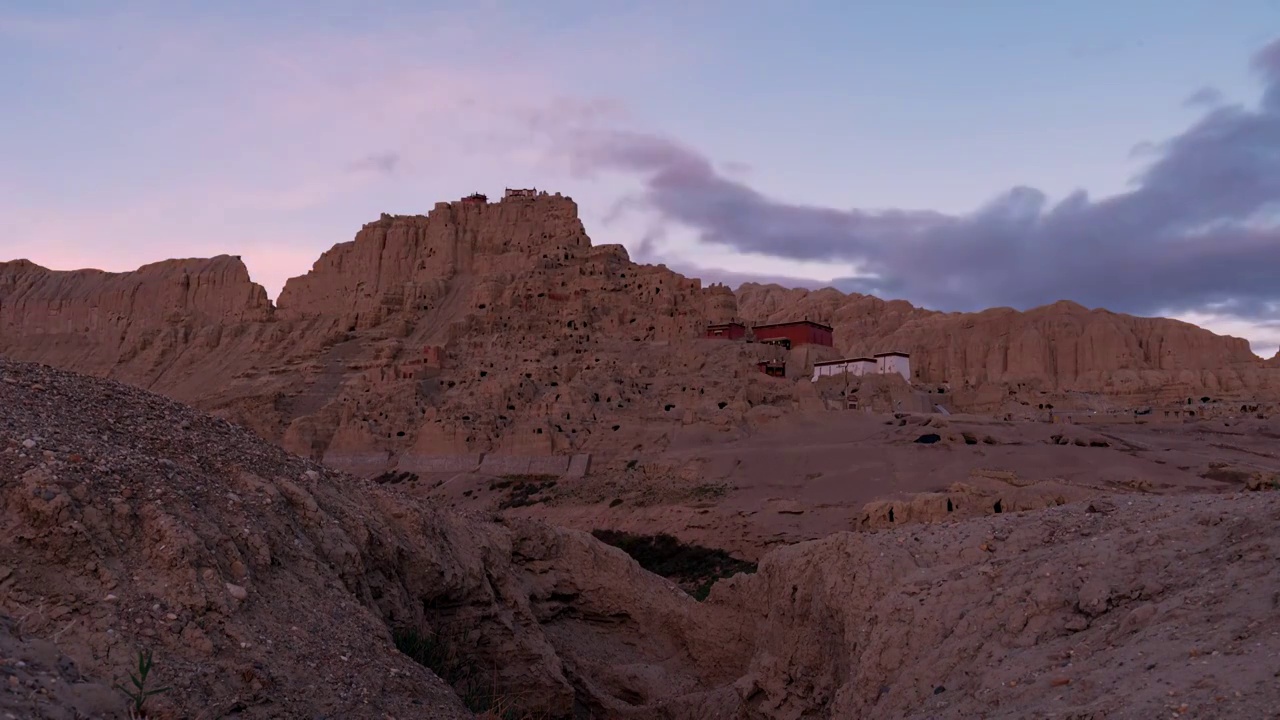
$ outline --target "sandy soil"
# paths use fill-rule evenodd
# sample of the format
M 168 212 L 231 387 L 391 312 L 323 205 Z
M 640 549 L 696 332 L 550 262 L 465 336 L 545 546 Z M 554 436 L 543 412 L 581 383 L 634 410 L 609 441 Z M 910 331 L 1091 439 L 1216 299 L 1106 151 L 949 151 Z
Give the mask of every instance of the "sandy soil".
M 995 514 L 997 502 L 1003 512 L 1047 507 L 1084 500 L 1102 493 L 1176 494 L 1233 492 L 1280 476 L 1280 419 L 1250 419 L 1148 424 L 1122 422 L 1073 425 L 996 420 L 972 416 L 904 415 L 897 417 L 830 410 L 777 421 L 745 439 L 721 439 L 696 429 L 673 441 L 669 450 L 635 462 L 595 469 L 587 479 L 557 482 L 525 504 L 501 512 L 586 530 L 607 529 L 642 534 L 664 533 L 755 561 L 771 547 L 822 537 L 837 531 Z M 422 479 L 415 491 L 459 507 L 496 509 L 509 502 L 510 491 L 496 478 L 473 475 Z M 916 441 L 931 434 L 939 439 L 930 445 Z

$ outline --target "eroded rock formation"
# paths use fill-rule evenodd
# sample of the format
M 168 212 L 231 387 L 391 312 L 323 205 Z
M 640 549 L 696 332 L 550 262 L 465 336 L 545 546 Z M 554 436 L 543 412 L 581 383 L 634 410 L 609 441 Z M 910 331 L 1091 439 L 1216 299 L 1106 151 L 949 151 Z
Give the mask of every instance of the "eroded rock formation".
M 383 216 L 322 256 L 309 273 L 289 280 L 274 308 L 237 258 L 164 261 L 127 273 L 51 271 L 24 261 L 0 263 L 0 354 L 130 382 L 234 419 L 292 451 L 362 474 L 421 469 L 424 458 L 486 452 L 528 456 L 595 452 L 603 459 L 665 448 L 680 429 L 695 426 L 735 435 L 796 409 L 820 408 L 842 400 L 801 383 L 763 377 L 754 366 L 780 352 L 760 345 L 700 339 L 708 323 L 742 319 L 759 322 L 808 317 L 834 324 L 838 348 L 850 356 L 894 348 L 912 353 L 913 380 L 925 390 L 946 389 L 950 409 L 1000 413 L 1045 405 L 1049 393 L 1059 407 L 1073 402 L 1069 392 L 1099 395 L 1126 406 L 1212 395 L 1250 400 L 1276 391 L 1275 371 L 1252 356 L 1243 342 L 1174 321 L 1137 318 L 1062 303 L 1022 313 L 1002 308 L 975 314 L 936 313 L 871 297 L 747 285 L 735 294 L 723 286 L 707 287 L 662 267 L 633 264 L 621 245 L 592 246 L 570 198 L 544 194 L 489 203 L 440 203 L 426 216 Z M 806 377 L 809 363 L 827 356 L 802 348 L 789 353 L 788 378 Z M 934 399 L 895 397 L 887 408 L 931 410 Z
M 128 386 L 0 359 L 0 649 L 0 710 L 18 717 L 128 717 L 124 695 L 113 695 L 110 682 L 136 667 L 138 651 L 154 651 L 153 685 L 172 689 L 147 701 L 148 717 L 464 718 L 500 702 L 547 718 L 732 719 L 1106 716 L 1263 717 L 1280 703 L 1273 662 L 1280 645 L 1277 614 L 1280 493 L 1101 497 L 1042 510 L 876 532 L 844 533 L 768 552 L 755 572 L 721 580 L 702 603 L 588 535 L 529 521 L 496 522 L 447 514 L 407 495 L 293 457 L 232 424 Z M 394 641 L 416 631 L 436 643 L 411 659 Z
M 944 313 L 917 308 L 904 301 L 885 301 L 871 296 L 842 293 L 831 288 L 815 291 L 746 283 L 737 293 L 741 314 L 774 322 L 807 317 L 834 326 L 837 344 L 848 357 L 895 350 L 909 352 L 914 382 L 945 385 L 968 394 L 961 402 L 967 409 L 996 410 L 1008 388 L 1058 392 L 1096 393 L 1137 404 L 1170 400 L 1199 392 L 1272 395 L 1280 388 L 1276 376 L 1252 353 L 1246 340 L 1218 335 L 1182 321 L 1134 317 L 1063 301 L 1024 312 L 998 307 L 978 313 Z M 986 398 L 978 391 L 993 390 Z
M 727 287 L 708 287 L 663 268 L 633 264 L 621 246 L 590 246 L 571 199 L 544 195 L 486 204 L 441 203 L 427 216 L 384 216 L 323 255 L 309 274 L 290 280 L 274 309 L 235 258 L 160 263 L 131 273 L 55 272 L 21 261 L 0 266 L 0 353 L 124 380 L 221 413 L 304 455 L 363 473 L 416 466 L 417 458 L 453 453 L 494 452 L 529 455 L 661 446 L 672 429 L 700 421 L 730 430 L 744 424 L 758 385 L 778 382 L 754 373 L 754 361 L 773 350 L 696 340 L 708 322 L 732 318 L 736 303 Z M 773 399 L 786 409 L 792 400 L 775 392 Z

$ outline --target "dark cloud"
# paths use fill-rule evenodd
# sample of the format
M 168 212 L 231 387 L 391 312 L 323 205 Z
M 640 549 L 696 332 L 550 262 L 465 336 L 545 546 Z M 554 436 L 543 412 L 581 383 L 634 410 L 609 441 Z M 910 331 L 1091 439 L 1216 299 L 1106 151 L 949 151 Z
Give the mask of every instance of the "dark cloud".
M 371 154 L 352 163 L 347 167 L 350 172 L 372 172 L 387 175 L 393 174 L 400 163 L 400 155 L 392 152 Z
M 746 283 L 773 284 L 788 288 L 800 288 L 816 290 L 826 287 L 838 287 L 840 281 L 822 282 L 814 279 L 772 274 L 745 273 L 700 265 L 682 260 L 672 260 L 656 254 L 646 257 L 633 256 L 633 260 L 652 264 L 664 264 L 684 275 L 702 280 L 704 287 L 713 283 L 717 283 L 736 288 Z
M 1222 93 L 1218 89 L 1207 86 L 1199 89 L 1185 99 L 1183 105 L 1190 107 L 1214 107 L 1223 103 L 1224 97 Z
M 1254 69 L 1263 77 L 1266 86 L 1262 103 L 1264 108 L 1270 109 L 1273 113 L 1280 112 L 1280 40 L 1275 40 L 1255 55 L 1253 62 Z
M 1275 317 L 1274 304 L 1280 300 L 1280 62 L 1279 40 L 1258 53 L 1253 65 L 1265 82 L 1264 98 L 1256 109 L 1234 106 L 1213 108 L 1185 132 L 1152 147 L 1152 162 L 1126 193 L 1097 200 L 1080 191 L 1053 205 L 1039 189 L 1017 186 L 966 216 L 908 209 L 880 212 L 801 205 L 776 201 L 717 171 L 708 158 L 671 140 L 635 132 L 584 132 L 575 136 L 573 151 L 580 169 L 622 171 L 640 176 L 645 184 L 640 200 L 663 219 L 695 229 L 702 241 L 726 245 L 740 251 L 795 259 L 851 262 L 875 277 L 839 282 L 841 287 L 908 299 L 927 306 L 951 310 L 971 310 L 992 306 L 1030 307 L 1063 299 L 1135 313 L 1181 312 L 1216 305 L 1241 318 Z

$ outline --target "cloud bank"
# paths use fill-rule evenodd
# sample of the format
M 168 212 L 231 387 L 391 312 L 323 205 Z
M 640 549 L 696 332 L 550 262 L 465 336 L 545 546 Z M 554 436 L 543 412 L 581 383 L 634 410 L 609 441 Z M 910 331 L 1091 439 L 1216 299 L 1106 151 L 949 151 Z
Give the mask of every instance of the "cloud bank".
M 780 258 L 850 263 L 863 270 L 861 276 L 832 283 L 842 289 L 908 299 L 933 308 L 971 311 L 993 306 L 1032 307 L 1068 298 L 1086 305 L 1139 314 L 1200 313 L 1267 323 L 1280 317 L 1280 39 L 1261 49 L 1252 63 L 1264 86 L 1257 106 L 1229 105 L 1212 107 L 1186 131 L 1152 147 L 1152 161 L 1125 193 L 1095 200 L 1081 190 L 1054 204 L 1035 187 L 1015 187 L 969 214 L 953 215 L 917 210 L 877 211 L 820 207 L 777 201 L 722 173 L 709 158 L 670 139 L 640 132 L 578 128 L 564 140 L 580 173 L 618 172 L 638 177 L 643 185 L 637 201 L 663 221 L 692 229 L 702 242 Z

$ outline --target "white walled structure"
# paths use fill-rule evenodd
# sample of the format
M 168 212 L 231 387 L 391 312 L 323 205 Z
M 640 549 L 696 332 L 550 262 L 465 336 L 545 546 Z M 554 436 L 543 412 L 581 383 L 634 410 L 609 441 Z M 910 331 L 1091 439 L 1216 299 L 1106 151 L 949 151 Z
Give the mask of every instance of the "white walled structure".
M 877 354 L 874 359 L 865 357 L 815 362 L 811 382 L 817 382 L 820 378 L 834 376 L 847 373 L 858 377 L 878 374 L 899 373 L 910 383 L 910 375 L 909 354 L 893 352 Z
M 856 376 L 861 376 L 875 374 L 877 373 L 877 363 L 873 358 L 862 357 L 849 360 L 852 374 Z
M 827 377 L 842 374 L 850 371 L 849 365 L 852 361 L 845 359 L 840 360 L 815 362 L 813 369 L 812 382 L 817 382 L 820 377 Z
M 910 365 L 909 354 L 900 352 L 889 352 L 885 353 L 877 353 L 875 357 L 878 374 L 898 373 L 906 380 L 910 383 Z

